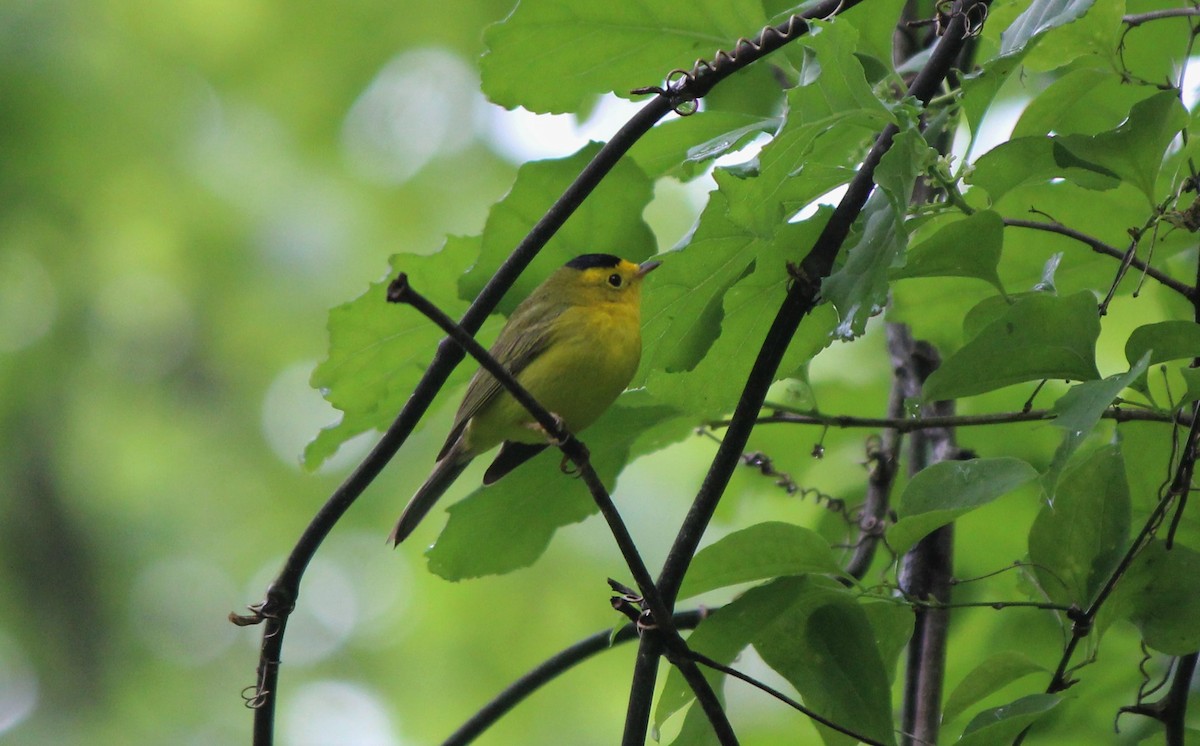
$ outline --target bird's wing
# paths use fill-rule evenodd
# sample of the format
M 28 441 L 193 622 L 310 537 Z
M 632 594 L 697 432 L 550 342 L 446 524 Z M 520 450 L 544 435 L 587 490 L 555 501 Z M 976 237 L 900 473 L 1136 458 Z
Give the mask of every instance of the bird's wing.
M 549 346 L 552 336 L 553 323 L 565 308 L 561 305 L 544 303 L 531 303 L 527 301 L 518 306 L 488 352 L 516 376 Z M 472 378 L 456 415 L 454 424 L 438 458 L 442 458 L 459 438 L 470 419 L 477 414 L 504 389 L 493 376 L 481 368 Z

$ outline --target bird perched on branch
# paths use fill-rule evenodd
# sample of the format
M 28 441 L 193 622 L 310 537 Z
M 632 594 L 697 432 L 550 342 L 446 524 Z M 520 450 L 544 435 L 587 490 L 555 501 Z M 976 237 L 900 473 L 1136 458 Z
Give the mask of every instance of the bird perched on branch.
M 586 254 L 572 259 L 543 282 L 516 308 L 489 351 L 544 408 L 558 416 L 573 434 L 593 423 L 627 386 L 636 371 L 641 355 L 640 316 L 641 280 L 660 263 L 652 260 L 638 265 L 609 254 Z M 403 541 L 474 458 L 502 443 L 501 449 L 485 473 L 483 483 L 488 486 L 548 446 L 548 436 L 526 410 L 488 373 L 480 368 L 472 378 L 433 471 L 405 508 L 389 539 L 394 545 Z

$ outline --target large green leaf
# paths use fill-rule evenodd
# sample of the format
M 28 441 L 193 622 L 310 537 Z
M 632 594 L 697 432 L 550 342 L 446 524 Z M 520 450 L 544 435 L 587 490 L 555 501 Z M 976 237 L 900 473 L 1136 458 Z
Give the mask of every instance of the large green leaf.
M 946 224 L 927 239 L 908 249 L 904 265 L 890 271 L 891 279 L 919 277 L 972 277 L 988 282 L 1004 295 L 1004 289 L 997 272 L 1003 243 L 1003 220 L 998 214 L 989 210 L 984 210 Z
M 1042 694 L 1032 694 L 1017 700 L 1009 704 L 981 712 L 969 722 L 961 738 L 956 742 L 957 746 L 1007 746 L 1023 731 L 1057 706 L 1062 698 L 1056 695 Z
M 368 430 L 386 428 L 404 405 L 444 335 L 438 327 L 414 309 L 386 302 L 386 287 L 396 272 L 406 271 L 414 288 L 452 316 L 458 316 L 467 305 L 457 298 L 457 279 L 479 252 L 480 239 L 451 237 L 441 251 L 430 256 L 393 255 L 389 277 L 374 284 L 361 296 L 329 311 L 329 354 L 312 373 L 311 381 L 342 414 L 338 423 L 324 429 L 308 444 L 304 456 L 305 464 L 314 469 L 334 453 L 343 441 Z M 464 380 L 474 367 L 463 365 L 456 372 L 456 380 Z M 481 336 L 494 335 L 498 322 L 481 331 Z
M 923 170 L 932 151 L 916 129 L 897 134 L 890 149 L 881 160 L 875 175 L 879 187 L 865 205 L 862 215 L 862 228 L 857 242 L 848 249 L 846 263 L 822 282 L 822 295 L 830 300 L 838 310 L 841 319 L 836 332 L 842 339 L 851 339 L 864 333 L 867 320 L 881 311 L 888 298 L 888 272 L 901 260 L 909 238 L 904 223 L 908 202 L 916 178 Z
M 787 523 L 772 521 L 751 526 L 728 535 L 699 551 L 693 559 L 680 592 L 680 598 L 685 598 L 730 585 L 786 575 L 817 574 L 838 574 L 840 570 L 827 541 L 811 529 Z
M 1057 416 L 1051 424 L 1064 431 L 1063 438 L 1043 479 L 1043 485 L 1048 495 L 1054 495 L 1059 477 L 1074 453 L 1095 428 L 1105 411 L 1110 407 L 1125 388 L 1134 386 L 1138 380 L 1143 378 L 1148 364 L 1148 356 L 1144 355 L 1127 372 L 1097 381 L 1087 381 L 1074 386 L 1055 402 L 1053 409 Z
M 1052 502 L 1044 506 L 1032 525 L 1029 535 L 1029 553 L 1037 581 L 1049 599 L 1057 603 L 1086 607 L 1112 571 L 1125 548 L 1129 533 L 1131 504 L 1123 457 L 1117 446 L 1105 446 L 1065 472 L 1060 480 Z
M 579 110 L 591 96 L 611 92 L 625 97 L 634 88 L 662 83 L 661 78 L 674 68 L 690 68 L 696 59 L 711 59 L 719 48 L 730 49 L 738 37 L 753 36 L 766 22 L 760 0 L 701 0 L 694 2 L 663 0 L 651 3 L 598 3 L 587 0 L 562 0 L 555 2 L 521 3 L 505 20 L 487 29 L 484 38 L 488 49 L 481 62 L 483 89 L 491 100 L 510 109 L 521 105 L 530 111 L 559 113 Z
M 700 230 L 683 253 L 692 260 L 675 272 L 670 261 L 654 275 L 662 274 L 647 305 L 646 326 L 643 335 L 646 346 L 642 369 L 647 389 L 658 400 L 677 409 L 703 416 L 715 416 L 732 408 L 741 392 L 740 382 L 750 369 L 790 283 L 787 262 L 811 246 L 828 216 L 827 210 L 800 224 L 781 223 L 770 237 L 755 236 L 751 228 L 739 226 L 728 219 L 702 218 Z M 833 326 L 832 309 L 824 305 L 808 317 L 788 348 L 780 368 L 781 378 L 790 375 L 828 344 L 828 332 Z M 721 281 L 734 281 L 732 287 L 717 295 Z M 710 200 L 710 208 L 722 198 L 715 194 Z M 717 235 L 717 225 L 726 229 L 724 235 Z M 700 305 L 707 300 L 720 305 Z
M 1135 560 L 1126 579 L 1138 588 L 1131 596 L 1130 618 L 1139 627 L 1146 645 L 1168 655 L 1183 655 L 1200 650 L 1200 553 L 1177 542 L 1169 551 L 1163 542 L 1156 540 L 1144 548 Z
M 1140 326 L 1131 332 L 1125 346 L 1125 358 L 1132 364 L 1149 353 L 1148 365 L 1179 359 L 1200 357 L 1200 324 L 1189 320 L 1169 320 Z
M 1017 383 L 1048 378 L 1090 380 L 1100 377 L 1094 361 L 1094 348 L 1100 329 L 1095 298 L 1088 290 L 1064 298 L 1042 293 L 1028 295 L 1016 300 L 1002 316 L 989 324 L 973 339 L 952 355 L 928 378 L 924 391 L 925 399 L 931 401 L 974 395 Z
M 1036 478 L 1037 472 L 1026 462 L 1013 458 L 993 458 L 962 461 L 945 461 L 934 464 L 915 475 L 902 492 L 897 510 L 899 520 L 887 532 L 888 545 L 899 555 L 932 531 Z
M 762 116 L 737 112 L 707 110 L 688 117 L 675 119 L 659 124 L 637 142 L 629 153 L 647 175 L 653 178 L 673 176 L 685 181 L 702 173 L 704 164 L 722 155 L 740 148 L 757 135 L 774 131 L 783 123 L 780 117 Z
M 554 235 L 506 295 L 497 310 L 507 314 L 552 272 L 576 256 L 588 253 L 611 253 L 633 261 L 640 261 L 655 253 L 656 240 L 641 215 L 653 196 L 653 184 L 630 159 L 622 159 Z M 477 259 L 471 268 L 459 281 L 459 296 L 465 300 L 473 299 L 515 247 L 591 160 L 601 146 L 593 142 L 567 158 L 526 163 L 521 167 L 511 190 L 489 211 Z M 648 280 L 647 294 L 653 293 L 653 282 Z
M 1154 187 L 1166 148 L 1187 122 L 1187 115 L 1175 94 L 1163 92 L 1135 103 L 1126 120 L 1114 129 L 1093 135 L 1073 135 L 1016 138 L 1003 143 L 979 158 L 969 182 L 985 189 L 994 203 L 1017 186 L 1064 177 L 1088 189 L 1107 190 L 1127 182 L 1139 188 L 1150 204 L 1154 202 Z
M 972 669 L 948 695 L 943 710 L 943 722 L 952 721 L 973 705 L 1011 683 L 1034 673 L 1047 672 L 1045 668 L 1023 653 L 1015 650 L 1004 650 L 990 656 Z
M 582 520 L 597 511 L 585 484 L 560 472 L 561 453 L 552 447 L 489 487 L 481 487 L 448 509 L 449 521 L 427 554 L 431 571 L 450 581 L 509 572 L 531 564 L 543 553 L 556 529 Z M 590 450 L 592 465 L 610 490 L 618 473 L 631 458 L 662 446 L 664 438 L 677 441 L 690 430 L 688 421 L 670 419 L 671 411 L 636 401 L 646 397 L 642 392 L 628 392 L 594 425 L 580 435 Z M 491 460 L 491 453 L 480 456 L 481 461 Z
M 806 705 L 830 719 L 885 743 L 893 743 L 890 692 L 872 621 L 903 626 L 901 616 L 877 616 L 871 621 L 849 592 L 827 579 L 808 576 L 782 578 L 751 590 L 713 614 L 689 638 L 689 646 L 727 665 L 746 645 L 753 644 L 763 659 L 797 688 Z M 679 675 L 672 670 L 656 710 L 655 721 L 659 724 L 693 699 Z M 846 743 L 846 737 L 822 729 L 826 743 Z M 896 635 L 884 632 L 879 636 L 890 640 Z

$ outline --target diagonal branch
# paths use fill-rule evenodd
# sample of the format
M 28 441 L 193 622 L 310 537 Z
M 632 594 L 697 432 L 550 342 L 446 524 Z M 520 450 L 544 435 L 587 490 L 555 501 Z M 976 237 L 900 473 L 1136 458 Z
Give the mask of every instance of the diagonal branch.
M 737 740 L 720 703 L 708 682 L 688 656 L 687 646 L 672 623 L 672 617 L 659 592 L 607 490 L 593 468 L 586 446 L 567 430 L 560 418 L 546 410 L 516 379 L 511 373 L 468 333 L 435 305 L 412 288 L 405 273 L 401 273 L 389 286 L 387 296 L 388 302 L 409 304 L 439 326 L 453 342 L 461 347 L 487 371 L 538 423 L 564 455 L 574 463 L 593 498 L 607 522 L 645 601 L 652 613 L 657 633 L 662 635 L 672 662 L 678 666 L 702 706 L 722 744 L 736 744 Z
M 630 622 L 614 632 L 607 630 L 592 635 L 554 655 L 518 679 L 472 716 L 443 742 L 443 746 L 464 746 L 474 740 L 514 707 L 542 686 L 585 660 L 614 646 L 637 638 L 640 634 L 637 626 Z M 674 614 L 671 621 L 676 629 L 688 629 L 696 627 L 712 610 L 692 610 Z
M 1128 261 L 1129 265 L 1137 269 L 1167 287 L 1179 293 L 1189 300 L 1195 300 L 1198 296 L 1198 290 L 1149 265 L 1144 261 L 1097 238 L 1071 228 L 1055 221 L 1046 222 L 1004 218 L 1003 223 L 1007 226 L 1024 228 L 1054 233 L 1073 239 L 1088 246 L 1095 252 L 1123 261 Z

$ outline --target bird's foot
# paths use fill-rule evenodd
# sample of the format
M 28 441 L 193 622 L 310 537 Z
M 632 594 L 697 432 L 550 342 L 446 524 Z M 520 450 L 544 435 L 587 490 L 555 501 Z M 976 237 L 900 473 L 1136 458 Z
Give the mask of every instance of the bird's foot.
M 527 424 L 527 428 L 545 437 L 549 445 L 556 447 L 561 447 L 567 443 L 569 436 L 568 432 L 568 438 L 560 438 L 555 434 L 546 430 L 541 424 L 535 421 Z M 566 431 L 565 423 L 561 416 L 551 411 L 550 416 L 554 419 L 557 431 L 562 432 Z

